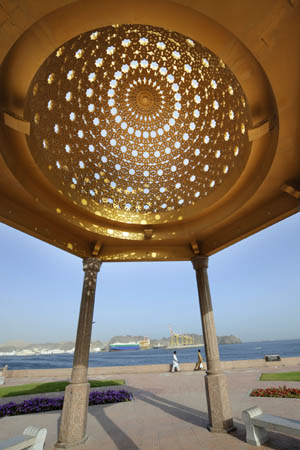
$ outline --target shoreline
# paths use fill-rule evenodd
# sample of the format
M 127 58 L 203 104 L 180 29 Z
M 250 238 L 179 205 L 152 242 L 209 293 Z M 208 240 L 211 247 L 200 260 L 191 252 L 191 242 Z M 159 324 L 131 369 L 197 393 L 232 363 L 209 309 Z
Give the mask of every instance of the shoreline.
M 143 365 L 121 366 L 88 367 L 88 377 L 97 376 L 104 376 L 118 374 L 131 374 L 154 373 L 162 373 L 169 372 L 170 364 L 157 364 L 153 365 Z M 300 356 L 296 357 L 282 358 L 281 361 L 270 361 L 268 362 L 263 359 L 243 360 L 221 361 L 221 365 L 224 371 L 234 369 L 260 368 L 265 367 L 271 368 L 278 367 L 293 366 L 300 365 Z M 6 378 L 41 378 L 45 377 L 58 378 L 69 378 L 71 375 L 72 368 L 61 368 L 59 369 L 33 369 L 7 370 L 6 374 Z M 181 363 L 180 365 L 181 371 L 193 371 L 196 361 L 192 363 Z M 206 369 L 206 364 L 204 361 L 204 369 Z
M 74 351 L 57 351 L 41 352 L 28 350 L 22 350 L 16 353 L 12 352 L 0 352 L 0 358 L 9 357 L 20 357 L 45 356 L 49 356 L 55 355 L 53 356 L 62 355 L 74 355 Z M 134 350 L 143 351 L 157 349 L 174 350 L 178 349 L 193 348 L 204 347 L 204 344 L 187 344 L 185 345 L 164 346 L 154 347 L 156 346 L 136 349 L 125 349 L 128 350 Z M 91 354 L 95 353 L 99 354 L 111 352 L 116 352 L 125 351 L 118 349 L 119 350 L 113 349 L 105 349 L 107 350 L 95 351 L 90 351 Z M 220 344 L 223 345 L 236 345 L 235 344 Z

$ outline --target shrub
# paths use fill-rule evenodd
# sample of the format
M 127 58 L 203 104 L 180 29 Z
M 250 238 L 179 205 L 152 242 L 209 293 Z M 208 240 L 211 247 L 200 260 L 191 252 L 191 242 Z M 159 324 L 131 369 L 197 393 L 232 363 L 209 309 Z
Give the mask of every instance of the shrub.
M 54 398 L 38 397 L 18 403 L 10 402 L 0 406 L 0 417 L 35 413 L 58 410 L 61 410 L 63 406 L 64 396 Z M 132 394 L 124 390 L 108 390 L 104 391 L 94 391 L 89 394 L 89 405 L 94 405 L 112 403 L 123 402 L 132 400 Z

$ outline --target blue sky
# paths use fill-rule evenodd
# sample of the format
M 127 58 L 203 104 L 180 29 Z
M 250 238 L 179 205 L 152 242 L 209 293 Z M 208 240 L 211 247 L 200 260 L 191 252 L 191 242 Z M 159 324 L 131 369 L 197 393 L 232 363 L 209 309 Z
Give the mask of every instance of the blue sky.
M 300 339 L 299 317 L 300 313 L 300 294 L 299 287 L 300 265 L 300 241 L 299 237 L 300 215 L 297 214 L 271 227 L 212 256 L 209 262 L 209 277 L 217 331 L 217 335 L 233 334 L 245 341 L 271 339 Z M 0 303 L 1 309 L 0 343 L 13 340 L 21 340 L 32 343 L 53 342 L 75 340 L 83 277 L 81 259 L 4 225 L 0 223 L 0 241 L 2 258 Z M 202 334 L 195 273 L 190 262 L 103 263 L 98 276 L 92 339 L 105 342 L 115 335 L 142 335 L 157 338 L 169 335 L 169 324 L 177 332 Z

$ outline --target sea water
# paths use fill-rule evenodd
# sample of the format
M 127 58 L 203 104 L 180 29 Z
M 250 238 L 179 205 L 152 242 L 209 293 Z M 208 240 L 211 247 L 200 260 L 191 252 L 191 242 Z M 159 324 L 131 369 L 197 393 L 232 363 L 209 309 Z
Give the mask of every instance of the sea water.
M 240 360 L 261 359 L 268 354 L 278 354 L 282 357 L 291 357 L 300 356 L 300 339 L 296 340 L 288 340 L 249 342 L 238 344 L 219 345 L 220 359 L 224 361 L 229 360 Z M 172 356 L 173 350 L 169 349 L 150 349 L 148 350 L 139 350 L 108 352 L 91 353 L 89 360 L 89 367 L 102 367 L 138 365 L 167 364 L 172 362 Z M 0 356 L 0 367 L 7 364 L 9 370 L 69 368 L 72 367 L 73 358 L 73 354 L 57 354 L 53 355 L 15 356 Z M 197 358 L 197 348 L 181 348 L 176 350 L 178 359 L 180 363 L 187 363 L 196 362 Z M 201 352 L 205 361 L 205 352 L 204 347 L 200 346 Z

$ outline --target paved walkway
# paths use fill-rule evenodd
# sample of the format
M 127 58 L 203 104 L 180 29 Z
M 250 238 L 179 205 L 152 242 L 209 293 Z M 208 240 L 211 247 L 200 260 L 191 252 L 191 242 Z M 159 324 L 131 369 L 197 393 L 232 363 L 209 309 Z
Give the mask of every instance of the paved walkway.
M 131 374 L 118 378 L 125 378 L 128 390 L 134 393 L 134 402 L 89 407 L 88 424 L 87 431 L 89 438 L 86 444 L 76 448 L 82 450 L 194 450 L 239 450 L 255 448 L 245 443 L 245 428 L 241 421 L 241 411 L 257 404 L 265 412 L 300 420 L 300 399 L 253 398 L 249 396 L 249 391 L 255 387 L 277 386 L 281 384 L 294 386 L 298 383 L 259 382 L 260 370 L 249 369 L 226 372 L 233 415 L 237 431 L 228 435 L 213 434 L 207 431 L 207 410 L 204 386 L 204 372 L 191 372 L 151 374 Z M 27 425 L 45 426 L 48 430 L 45 450 L 52 450 L 57 438 L 57 431 L 60 412 L 51 412 L 47 413 L 0 418 L 0 435 L 2 440 L 22 433 Z M 260 449 L 300 450 L 300 440 L 273 432 L 268 443 Z M 280 368 L 280 371 L 299 371 L 299 366 L 293 367 Z M 26 397 L 16 397 L 12 399 L 0 399 L 2 404 L 11 400 L 20 401 Z M 31 380 L 9 380 L 9 384 L 21 384 Z M 263 371 L 277 371 L 275 368 Z

